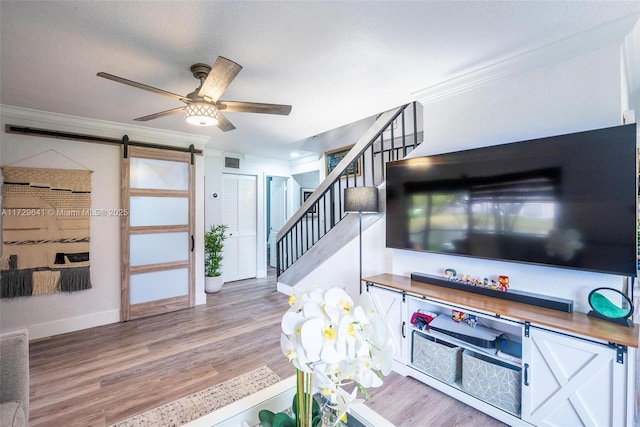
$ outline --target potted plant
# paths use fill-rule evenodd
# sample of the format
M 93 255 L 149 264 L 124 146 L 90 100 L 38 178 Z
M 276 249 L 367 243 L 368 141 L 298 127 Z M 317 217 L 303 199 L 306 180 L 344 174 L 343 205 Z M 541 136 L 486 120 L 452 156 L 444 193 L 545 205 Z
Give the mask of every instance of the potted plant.
M 223 283 L 221 273 L 221 269 L 223 257 L 223 248 L 226 237 L 225 233 L 228 228 L 224 223 L 217 225 L 212 225 L 209 231 L 205 232 L 204 246 L 205 250 L 205 291 L 209 293 L 218 292 L 221 288 Z

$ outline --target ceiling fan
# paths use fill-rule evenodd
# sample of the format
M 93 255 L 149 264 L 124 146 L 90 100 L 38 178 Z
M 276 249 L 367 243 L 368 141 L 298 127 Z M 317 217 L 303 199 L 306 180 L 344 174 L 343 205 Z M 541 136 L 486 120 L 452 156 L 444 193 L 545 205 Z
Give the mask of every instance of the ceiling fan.
M 230 131 L 236 127 L 223 115 L 221 111 L 260 113 L 269 114 L 288 115 L 293 107 L 289 105 L 220 100 L 220 97 L 243 67 L 227 58 L 218 56 L 213 66 L 201 63 L 193 64 L 190 69 L 196 79 L 200 80 L 200 86 L 186 96 L 180 95 L 100 71 L 97 76 L 182 101 L 187 105 L 184 106 L 133 119 L 137 121 L 148 121 L 176 113 L 185 112 L 187 117 L 186 121 L 192 124 L 203 126 L 217 125 L 223 131 Z

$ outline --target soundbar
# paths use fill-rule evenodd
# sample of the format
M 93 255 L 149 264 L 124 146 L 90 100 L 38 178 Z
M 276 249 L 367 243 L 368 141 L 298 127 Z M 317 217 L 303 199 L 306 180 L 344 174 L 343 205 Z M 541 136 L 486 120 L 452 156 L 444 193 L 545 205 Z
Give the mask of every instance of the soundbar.
M 428 284 L 450 288 L 488 296 L 518 302 L 569 313 L 573 311 L 573 301 L 568 299 L 554 297 L 510 289 L 506 292 L 478 286 L 469 285 L 426 274 L 416 272 L 411 274 L 411 279 L 417 281 Z

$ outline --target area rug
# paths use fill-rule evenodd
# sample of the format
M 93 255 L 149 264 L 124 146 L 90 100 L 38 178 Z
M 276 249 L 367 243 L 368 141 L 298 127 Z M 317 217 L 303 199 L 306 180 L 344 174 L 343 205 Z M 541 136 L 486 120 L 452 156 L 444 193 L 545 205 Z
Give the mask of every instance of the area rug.
M 142 426 L 167 427 L 180 426 L 256 392 L 280 381 L 280 377 L 265 365 L 257 369 L 177 400 L 119 422 L 109 427 L 138 427 Z

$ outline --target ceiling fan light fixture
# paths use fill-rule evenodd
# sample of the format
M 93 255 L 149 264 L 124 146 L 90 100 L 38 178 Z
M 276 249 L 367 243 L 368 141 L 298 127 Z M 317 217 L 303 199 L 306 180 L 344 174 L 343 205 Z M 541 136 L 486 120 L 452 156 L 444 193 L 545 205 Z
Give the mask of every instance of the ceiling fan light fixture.
M 186 114 L 186 121 L 191 124 L 199 126 L 213 126 L 218 125 L 218 111 L 213 104 L 202 101 L 190 102 L 184 109 Z

